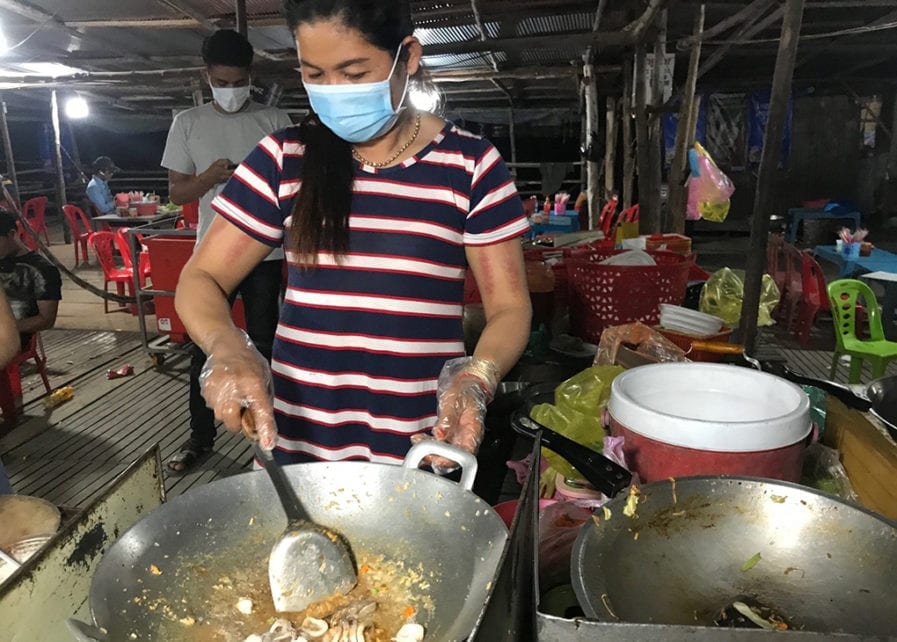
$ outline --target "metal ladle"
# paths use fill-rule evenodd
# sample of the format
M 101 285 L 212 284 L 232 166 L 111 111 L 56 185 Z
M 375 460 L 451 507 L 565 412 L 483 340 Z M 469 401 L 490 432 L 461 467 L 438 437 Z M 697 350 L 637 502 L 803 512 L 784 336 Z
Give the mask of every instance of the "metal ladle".
M 357 574 L 354 561 L 348 543 L 340 533 L 312 521 L 302 504 L 280 465 L 274 460 L 272 453 L 264 450 L 256 442 L 255 453 L 271 480 L 287 516 L 288 524 L 281 538 L 275 543 L 269 558 L 269 581 L 274 604 L 277 612 L 296 612 L 304 610 L 313 603 L 335 595 L 348 593 L 357 583 Z

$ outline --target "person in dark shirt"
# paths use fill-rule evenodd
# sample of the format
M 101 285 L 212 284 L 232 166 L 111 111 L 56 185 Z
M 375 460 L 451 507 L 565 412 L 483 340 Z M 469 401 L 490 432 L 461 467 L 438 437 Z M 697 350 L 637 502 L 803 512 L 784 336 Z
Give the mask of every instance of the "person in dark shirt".
M 57 268 L 37 252 L 28 250 L 18 238 L 16 226 L 17 216 L 7 210 L 0 209 L 0 281 L 14 316 L 23 347 L 27 346 L 31 336 L 36 332 L 51 328 L 55 325 L 59 302 L 61 298 L 61 275 Z

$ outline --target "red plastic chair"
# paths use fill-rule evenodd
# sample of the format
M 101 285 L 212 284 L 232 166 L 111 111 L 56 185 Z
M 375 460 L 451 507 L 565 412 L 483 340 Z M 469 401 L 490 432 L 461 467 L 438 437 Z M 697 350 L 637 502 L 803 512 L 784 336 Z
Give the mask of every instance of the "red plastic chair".
M 27 347 L 21 352 L 4 368 L 0 372 L 0 409 L 5 420 L 11 422 L 15 420 L 19 413 L 22 403 L 21 365 L 29 360 L 33 360 L 47 393 L 51 392 L 48 376 L 46 354 L 39 333 L 33 333 Z
M 782 249 L 784 261 L 785 277 L 784 285 L 780 292 L 780 304 L 777 309 L 779 317 L 783 322 L 786 328 L 790 330 L 793 326 L 798 307 L 803 294 L 802 254 L 795 246 L 788 243 L 783 243 Z
M 767 253 L 767 272 L 775 283 L 781 295 L 784 291 L 787 273 L 783 247 L 784 243 L 784 235 L 780 234 L 771 234 L 768 236 Z
M 50 240 L 45 218 L 46 205 L 48 201 L 47 197 L 40 196 L 30 199 L 23 204 L 22 213 L 24 217 L 38 236 L 43 235 L 46 245 L 50 246 Z
M 115 262 L 114 256 L 115 234 L 107 231 L 98 231 L 89 235 L 88 244 L 92 249 L 96 256 L 104 275 L 104 291 L 108 292 L 108 283 L 115 283 L 118 295 L 124 295 L 126 291 L 129 295 L 133 296 L 133 269 L 125 267 L 118 267 Z M 104 310 L 106 314 L 110 312 L 108 299 L 104 299 Z M 128 307 L 124 304 L 119 304 L 120 311 L 128 311 Z
M 122 227 L 117 230 L 115 234 L 115 239 L 119 252 L 123 259 L 125 268 L 133 270 L 134 266 L 129 236 L 130 227 Z M 138 260 L 140 285 L 142 289 L 145 285 L 147 280 L 150 276 L 151 272 L 148 252 L 141 250 L 138 255 Z M 142 234 L 137 233 L 136 236 L 141 249 L 144 245 L 144 239 Z
M 72 233 L 72 238 L 75 248 L 75 257 L 76 261 L 75 268 L 81 262 L 88 263 L 88 255 L 87 240 L 92 231 L 91 221 L 80 207 L 68 204 L 62 207 L 62 209 Z
M 17 236 L 28 250 L 35 251 L 39 249 L 38 244 L 31 235 L 27 233 L 20 219 L 16 222 Z
M 618 195 L 614 195 L 605 205 L 602 209 L 597 224 L 597 228 L 604 232 L 605 238 L 609 238 L 619 199 Z
M 639 221 L 639 205 L 636 204 L 620 212 L 612 226 L 610 234 L 610 238 L 616 238 L 616 232 L 618 227 L 623 223 L 635 223 Z
M 818 263 L 808 251 L 802 251 L 801 256 L 801 280 L 802 290 L 800 299 L 797 306 L 797 326 L 793 329 L 800 344 L 805 346 L 809 343 L 810 333 L 819 311 L 823 309 L 823 303 L 828 297 L 823 270 Z

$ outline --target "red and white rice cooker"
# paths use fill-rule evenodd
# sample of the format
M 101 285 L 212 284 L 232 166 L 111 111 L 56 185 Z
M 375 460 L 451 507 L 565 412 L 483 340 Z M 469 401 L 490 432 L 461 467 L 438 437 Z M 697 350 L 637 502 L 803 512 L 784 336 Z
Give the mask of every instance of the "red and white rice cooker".
M 614 378 L 608 409 L 612 434 L 625 437 L 624 451 L 628 465 L 646 482 L 676 477 L 724 474 L 751 476 L 796 481 L 800 479 L 803 453 L 812 433 L 809 398 L 800 387 L 779 377 L 747 368 L 711 363 L 665 363 L 636 367 Z

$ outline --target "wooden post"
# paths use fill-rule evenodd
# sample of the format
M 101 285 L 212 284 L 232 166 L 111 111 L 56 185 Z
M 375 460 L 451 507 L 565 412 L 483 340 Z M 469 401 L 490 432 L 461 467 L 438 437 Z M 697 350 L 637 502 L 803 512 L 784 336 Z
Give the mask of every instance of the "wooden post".
M 19 200 L 18 206 L 21 204 L 21 199 L 15 166 L 12 143 L 7 120 L 7 106 L 4 99 L 0 96 L 0 134 L 3 138 L 4 152 L 6 160 L 6 175 L 12 183 L 15 193 L 15 198 Z
M 248 35 L 248 22 L 247 15 L 246 0 L 236 0 L 235 5 L 236 31 L 245 37 Z
M 593 73 L 592 63 L 588 60 L 584 66 L 584 88 L 586 119 L 586 149 L 590 150 L 593 139 L 597 139 L 598 129 L 598 110 L 597 87 Z M 587 165 L 587 185 L 590 228 L 594 227 L 600 213 L 601 205 L 600 164 L 593 160 L 593 155 L 586 159 Z M 596 150 L 591 150 L 592 155 Z
M 891 130 L 892 134 L 890 140 L 889 157 L 887 167 L 888 174 L 892 182 L 897 182 L 897 91 L 895 91 L 893 105 L 893 124 Z
M 663 157 L 662 124 L 661 118 L 657 117 L 649 121 L 648 137 L 649 143 L 649 154 L 651 213 L 646 219 L 645 214 L 641 213 L 640 232 L 650 234 L 665 231 L 661 194 L 663 178 Z M 654 74 L 652 79 L 653 97 L 652 108 L 658 108 L 664 103 L 664 80 L 666 64 L 666 40 L 667 10 L 663 10 L 658 21 L 658 33 L 654 49 Z
M 636 46 L 635 75 L 634 79 L 635 91 L 636 149 L 637 154 L 638 182 L 638 202 L 640 206 L 640 228 L 649 229 L 650 219 L 654 216 L 650 182 L 651 178 L 648 121 L 646 99 L 646 47 L 641 43 Z
M 698 109 L 695 93 L 701 52 L 702 35 L 705 18 L 705 5 L 701 4 L 696 10 L 693 31 L 693 43 L 690 55 L 688 73 L 679 110 L 675 147 L 669 178 L 669 209 L 671 217 L 671 230 L 680 234 L 684 232 L 687 200 L 687 189 L 682 183 L 686 168 L 688 147 L 695 135 L 695 126 Z
M 510 148 L 511 156 L 511 163 L 517 163 L 517 156 L 516 135 L 514 111 L 512 107 L 508 107 L 509 127 Z
M 749 355 L 754 351 L 757 332 L 757 321 L 762 280 L 766 265 L 766 252 L 768 237 L 770 204 L 774 178 L 781 155 L 782 139 L 802 22 L 804 0 L 786 0 L 781 34 L 772 84 L 769 112 L 758 173 L 749 250 L 747 262 L 739 337 Z
M 61 132 L 58 95 L 56 90 L 52 90 L 51 95 L 51 119 L 54 136 L 54 155 L 57 175 L 56 192 L 57 206 L 61 217 L 62 208 L 67 202 L 66 190 L 61 149 Z
M 616 187 L 615 180 L 616 148 L 618 134 L 616 113 L 617 109 L 617 100 L 613 97 L 608 97 L 606 101 L 606 127 L 604 181 L 605 193 L 605 198 L 610 198 Z
M 633 196 L 633 188 L 635 165 L 635 160 L 633 144 L 633 68 L 630 62 L 626 61 L 623 66 L 623 90 L 621 114 L 621 125 L 623 156 L 623 168 L 622 205 L 624 209 L 632 206 Z
M 191 83 L 192 93 L 192 97 L 194 106 L 201 106 L 204 102 L 203 93 L 201 85 L 198 80 L 193 80 Z

